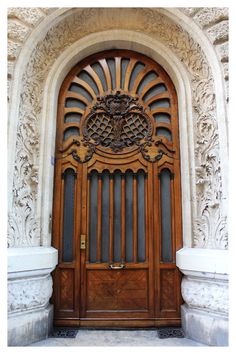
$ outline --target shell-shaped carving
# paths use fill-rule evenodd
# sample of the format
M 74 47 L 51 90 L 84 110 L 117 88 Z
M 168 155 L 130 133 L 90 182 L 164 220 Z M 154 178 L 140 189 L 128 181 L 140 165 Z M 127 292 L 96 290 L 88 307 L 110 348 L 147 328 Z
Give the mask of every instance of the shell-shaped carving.
M 113 142 L 116 140 L 114 152 L 118 149 L 132 146 L 134 141 L 140 140 L 148 136 L 151 129 L 153 136 L 160 136 L 160 132 L 169 131 L 171 136 L 173 117 L 173 113 L 172 108 L 174 104 L 168 77 L 164 70 L 157 64 L 145 56 L 130 51 L 120 50 L 104 52 L 93 56 L 77 65 L 72 71 L 67 80 L 67 88 L 64 92 L 64 108 L 63 121 L 60 122 L 64 131 L 68 130 L 68 126 L 78 127 L 80 135 L 88 137 L 92 139 L 103 147 L 112 147 Z M 127 108 L 133 104 L 132 100 L 135 100 L 137 105 L 142 106 L 146 115 L 150 118 L 148 122 L 140 112 L 127 112 Z M 110 111 L 102 112 L 96 111 L 96 114 L 91 115 L 91 111 L 98 106 L 104 97 L 107 97 L 106 104 Z M 110 116 L 118 115 L 114 121 L 118 122 L 119 113 L 127 113 L 122 119 L 118 125 L 109 120 Z M 68 134 L 62 134 L 62 145 L 64 137 L 65 144 L 68 144 L 67 139 L 73 139 L 73 136 Z M 124 96 L 122 100 L 116 100 L 117 93 Z M 170 142 L 170 140 L 163 134 L 163 139 Z

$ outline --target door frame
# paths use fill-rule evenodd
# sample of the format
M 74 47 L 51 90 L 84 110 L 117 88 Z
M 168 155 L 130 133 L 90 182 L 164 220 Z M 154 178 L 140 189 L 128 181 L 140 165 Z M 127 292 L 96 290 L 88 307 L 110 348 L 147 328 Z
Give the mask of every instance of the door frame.
M 179 237 L 177 241 L 176 239 L 177 245 L 177 249 L 179 249 L 182 245 L 182 243 L 178 241 L 179 239 Z M 175 182 L 175 186 L 180 185 L 179 173 L 178 176 L 177 181 L 176 179 L 177 185 Z M 180 191 L 179 189 L 179 193 L 176 193 L 175 198 L 177 201 L 177 197 L 180 197 Z M 160 279 L 161 277 L 159 275 L 158 280 L 158 286 L 159 284 L 158 288 L 160 288 Z M 176 188 L 173 188 L 174 186 L 173 182 L 171 187 L 172 191 L 176 190 Z M 167 321 L 168 320 L 164 319 L 160 321 L 163 323 L 166 323 Z M 178 303 L 180 299 L 180 294 L 177 295 Z M 175 241 L 174 236 L 172 239 L 172 246 Z M 86 62 L 89 62 L 90 58 L 88 58 L 87 57 Z M 82 220 L 84 219 L 83 214 L 81 218 Z M 76 244 L 78 245 L 78 240 L 77 238 Z M 155 317 L 154 321 L 155 323 L 157 319 Z M 174 322 L 178 321 L 178 319 L 175 319 Z M 160 68 L 161 67 L 157 64 L 154 65 L 156 65 Z M 160 295 L 159 297 L 159 305 L 160 303 Z M 172 225 L 174 223 L 173 219 L 172 221 Z M 74 71 L 75 67 L 72 71 L 73 73 Z M 83 190 L 83 193 L 85 193 L 85 190 Z M 172 201 L 172 205 L 174 202 L 172 199 Z M 70 73 L 68 76 L 69 79 L 70 75 Z M 157 248 L 156 247 L 158 253 L 158 246 Z M 60 104 L 59 102 L 59 108 L 60 106 L 61 102 Z M 83 180 L 84 178 L 84 173 L 83 175 Z M 173 210 L 173 205 L 171 209 Z M 173 214 L 174 216 L 175 212 L 175 210 Z M 174 256 L 174 261 L 175 259 L 175 254 Z M 76 284 L 78 280 L 77 278 L 76 282 Z M 79 260 L 79 257 L 76 258 Z M 80 280 L 83 282 L 83 279 Z M 177 283 L 180 284 L 180 281 Z M 142 58 L 142 54 L 140 54 L 141 56 Z M 180 211 L 180 207 L 178 210 Z M 176 105 L 176 103 L 173 104 Z M 181 215 L 181 213 L 178 214 Z M 180 233 L 177 234 L 180 235 Z M 171 320 L 168 321 L 171 322 Z M 62 88 L 63 90 L 63 85 Z M 75 162 L 74 165 L 75 167 Z M 117 52 L 116 50 L 115 52 Z M 100 54 L 102 54 L 101 52 Z M 97 54 L 96 55 L 97 57 Z M 173 95 L 173 92 L 172 93 Z M 178 139 L 177 140 L 178 142 Z M 175 162 L 176 164 L 176 161 Z M 168 166 L 168 163 L 167 164 Z M 82 207 L 83 209 L 83 206 Z M 181 230 L 181 227 L 180 228 Z M 83 229 L 82 230 L 83 232 Z M 175 250 L 175 247 L 174 248 Z M 175 266 L 176 268 L 176 265 Z M 168 319 L 168 316 L 167 317 Z

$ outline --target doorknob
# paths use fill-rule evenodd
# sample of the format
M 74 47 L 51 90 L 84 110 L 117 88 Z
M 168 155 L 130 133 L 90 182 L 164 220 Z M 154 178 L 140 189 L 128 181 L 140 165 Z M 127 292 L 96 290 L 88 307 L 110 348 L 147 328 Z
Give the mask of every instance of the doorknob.
M 109 267 L 109 269 L 124 269 L 125 268 L 125 264 L 121 264 L 118 266 L 113 265 L 115 264 L 110 264 Z

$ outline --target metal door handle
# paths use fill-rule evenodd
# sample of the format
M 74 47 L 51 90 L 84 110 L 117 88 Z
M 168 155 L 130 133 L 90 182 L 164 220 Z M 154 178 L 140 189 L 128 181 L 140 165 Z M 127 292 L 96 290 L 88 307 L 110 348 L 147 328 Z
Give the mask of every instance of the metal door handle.
M 109 267 L 109 269 L 124 269 L 125 268 L 125 264 L 121 264 L 118 266 L 113 265 L 115 264 L 110 264 Z

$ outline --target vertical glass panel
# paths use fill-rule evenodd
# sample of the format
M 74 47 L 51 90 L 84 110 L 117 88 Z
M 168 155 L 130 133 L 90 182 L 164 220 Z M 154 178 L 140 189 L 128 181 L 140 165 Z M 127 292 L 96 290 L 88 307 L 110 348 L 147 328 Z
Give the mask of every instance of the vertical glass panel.
M 121 261 L 121 173 L 117 171 L 117 172 L 114 173 L 114 227 L 113 231 L 114 239 L 114 261 L 117 262 Z
M 137 177 L 137 195 L 138 201 L 137 199 L 138 205 L 138 258 L 137 256 L 138 262 L 144 262 L 145 260 L 145 208 L 145 175 L 144 171 L 139 171 Z
M 127 68 L 128 65 L 130 60 L 128 59 L 122 59 L 121 62 L 121 88 L 125 88 L 124 87 L 125 76 Z
M 171 175 L 169 170 L 165 169 L 161 172 L 160 177 L 161 199 L 161 217 L 162 239 L 162 249 L 161 260 L 164 262 L 171 262 L 172 260 L 172 245 L 171 222 Z
M 108 262 L 109 258 L 109 214 L 110 216 L 109 209 L 109 201 L 110 197 L 109 190 L 109 174 L 108 172 L 104 172 L 102 176 L 102 262 Z
M 64 199 L 63 222 L 63 253 L 62 258 L 63 262 L 73 262 L 73 247 L 74 225 L 74 200 L 75 178 L 75 172 L 71 169 L 67 169 L 64 173 Z
M 126 173 L 125 180 L 125 228 L 126 238 L 125 242 L 126 248 L 126 262 L 132 262 L 133 260 L 133 173 L 130 171 Z
M 116 79 L 115 64 L 115 60 L 113 59 L 107 59 L 107 63 L 110 71 L 112 82 L 112 89 L 115 89 L 116 87 Z
M 91 263 L 97 262 L 96 261 L 96 252 L 97 244 L 96 246 L 97 240 L 97 231 L 98 211 L 98 176 L 97 172 L 93 172 L 90 177 L 90 207 L 89 228 L 89 258 Z
M 107 91 L 107 85 L 104 72 L 100 64 L 98 62 L 90 66 L 93 68 L 93 69 L 97 74 L 101 81 L 103 88 L 104 91 Z
M 139 62 L 135 65 L 135 66 L 132 72 L 129 84 L 129 91 L 131 91 L 133 86 L 134 82 L 138 75 L 145 66 L 143 63 Z

